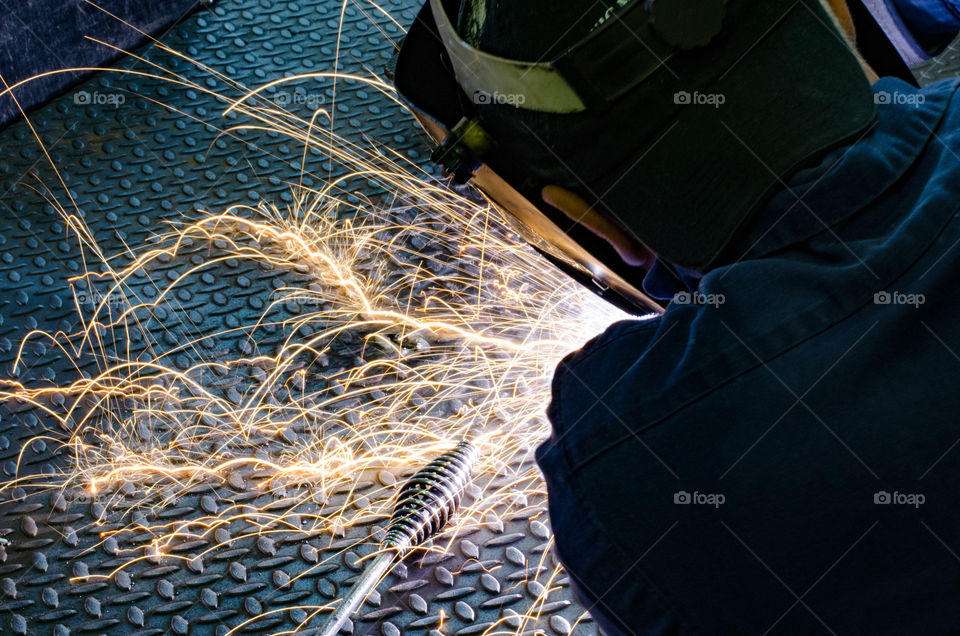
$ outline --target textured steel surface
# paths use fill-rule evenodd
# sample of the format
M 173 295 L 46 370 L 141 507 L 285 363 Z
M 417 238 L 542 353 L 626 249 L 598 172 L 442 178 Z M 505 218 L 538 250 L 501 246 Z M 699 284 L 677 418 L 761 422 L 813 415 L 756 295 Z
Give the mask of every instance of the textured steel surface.
M 339 597 L 361 570 L 358 557 L 371 551 L 384 530 L 380 524 L 364 523 L 334 533 L 290 530 L 257 537 L 243 521 L 217 530 L 214 536 L 182 541 L 161 557 L 147 555 L 108 579 L 98 578 L 130 560 L 124 550 L 143 550 L 150 536 L 133 530 L 102 539 L 139 497 L 137 484 L 123 484 L 120 500 L 104 501 L 66 494 L 7 491 L 0 506 L 0 634 L 222 634 L 250 619 L 240 633 L 271 633 L 294 629 L 307 615 L 303 605 L 320 605 Z M 220 103 L 196 91 L 177 90 L 155 78 L 100 74 L 76 90 L 92 95 L 124 95 L 124 100 L 78 100 L 73 91 L 33 114 L 31 120 L 103 250 L 109 254 L 124 254 L 124 245 L 142 244 L 163 224 L 195 209 L 221 210 L 232 204 L 291 201 L 290 183 L 299 177 L 302 147 L 273 132 L 237 132 L 233 138 L 218 137 Z M 352 633 L 392 636 L 407 633 L 481 634 L 500 620 L 500 634 L 518 629 L 523 615 L 546 590 L 531 575 L 553 567 L 543 497 L 533 494 L 522 514 L 488 522 L 454 540 L 450 552 L 405 562 L 362 607 Z M 54 348 L 33 340 L 18 370 L 10 364 L 22 339 L 31 330 L 76 330 L 73 294 L 95 298 L 94 291 L 65 280 L 84 269 L 85 257 L 37 186 L 47 183 L 60 201 L 66 197 L 28 126 L 22 121 L 0 132 L 0 369 L 5 377 L 65 381 L 94 368 L 73 369 Z M 191 17 L 164 38 L 164 43 L 252 88 L 288 74 L 331 70 L 342 6 L 334 1 L 223 0 Z M 228 259 L 156 307 L 145 335 L 125 344 L 136 357 L 168 350 L 187 339 L 232 329 L 260 316 L 272 291 L 284 285 L 309 284 L 309 276 Z M 170 501 L 157 500 L 125 517 L 136 521 L 189 520 L 234 505 L 279 511 L 291 505 L 291 490 L 259 487 L 269 475 L 245 467 Z M 359 83 L 339 82 L 335 116 L 355 133 L 420 159 L 420 134 L 390 100 Z M 43 414 L 16 402 L 0 405 L 0 471 L 9 479 L 19 462 L 21 472 L 54 473 L 69 457 L 50 443 L 24 442 L 44 430 Z M 341 70 L 355 72 L 384 65 L 402 31 L 370 5 L 349 3 L 342 14 Z M 556 635 L 596 633 L 560 578 L 540 612 L 541 618 L 523 628 Z M 213 255 L 209 246 L 197 244 L 139 274 L 131 287 L 145 298 L 155 297 L 160 283 Z M 274 348 L 285 335 L 281 327 L 267 327 L 252 341 L 241 332 L 200 340 L 203 358 Z M 211 89 L 217 82 L 188 62 L 154 48 L 140 54 Z M 296 428 L 280 438 L 243 440 L 262 457 L 275 457 L 298 436 Z M 256 382 L 262 370 L 253 367 L 241 376 L 226 374 L 211 378 L 230 401 L 243 383 Z M 394 486 L 399 476 L 384 473 L 361 477 L 356 496 Z M 383 5 L 401 25 L 412 22 L 416 1 L 386 0 Z M 328 168 L 320 155 L 309 155 L 304 186 L 319 185 Z M 333 96 L 329 86 L 302 84 L 303 108 Z M 298 509 L 299 515 L 339 505 L 349 494 L 340 492 Z M 357 343 L 343 342 L 343 365 L 357 356 Z M 184 370 L 193 362 L 187 349 L 175 361 Z M 145 61 L 127 61 L 121 67 L 148 71 Z M 309 623 L 304 634 L 320 628 L 322 616 Z M 299 308 L 285 305 L 280 311 L 294 315 Z M 174 113 L 156 102 L 176 105 Z
M 921 87 L 942 79 L 960 77 L 960 34 L 946 48 L 937 55 L 929 60 L 910 68 Z

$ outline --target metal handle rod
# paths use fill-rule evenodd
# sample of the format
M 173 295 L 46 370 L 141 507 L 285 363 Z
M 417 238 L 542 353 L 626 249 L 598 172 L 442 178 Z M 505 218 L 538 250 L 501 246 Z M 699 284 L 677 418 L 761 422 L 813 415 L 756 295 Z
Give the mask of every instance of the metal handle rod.
M 320 636 L 334 636 L 346 621 L 391 568 L 392 564 L 440 531 L 457 509 L 477 457 L 477 448 L 465 439 L 454 448 L 440 455 L 415 474 L 401 487 L 381 545 L 383 552 L 370 563 L 354 584 L 353 589 L 329 617 Z
M 371 590 L 375 588 L 383 577 L 388 571 L 397 554 L 394 550 L 388 550 L 379 555 L 368 565 L 352 587 L 350 592 L 328 618 L 320 636 L 335 636 L 344 624 L 362 603 Z

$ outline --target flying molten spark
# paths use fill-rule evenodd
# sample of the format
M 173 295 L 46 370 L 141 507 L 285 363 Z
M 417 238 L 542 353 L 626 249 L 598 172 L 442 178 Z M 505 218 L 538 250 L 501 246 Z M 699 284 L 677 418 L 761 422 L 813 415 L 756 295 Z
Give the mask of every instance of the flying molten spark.
M 293 201 L 285 210 L 268 203 L 205 212 L 118 256 L 100 248 L 77 210 L 62 207 L 50 189 L 43 190 L 87 255 L 86 271 L 71 279 L 82 327 L 71 333 L 30 332 L 21 345 L 15 365 L 20 366 L 27 343 L 43 341 L 74 366 L 76 379 L 66 385 L 0 380 L 0 398 L 33 406 L 44 414 L 50 430 L 36 439 L 69 450 L 70 463 L 55 475 L 22 472 L 1 488 L 50 489 L 63 496 L 97 496 L 102 543 L 137 535 L 137 546 L 119 551 L 122 561 L 106 578 L 143 559 L 187 559 L 173 548 L 179 542 L 201 539 L 215 545 L 193 559 L 239 538 L 304 533 L 342 538 L 350 525 L 388 520 L 397 475 L 409 473 L 458 439 L 470 439 L 476 452 L 475 480 L 452 532 L 526 509 L 529 495 L 542 495 L 543 483 L 530 458 L 548 431 L 544 416 L 553 369 L 562 357 L 623 315 L 549 265 L 504 226 L 497 212 L 482 201 L 454 192 L 389 147 L 357 144 L 313 125 L 328 114 L 320 109 L 307 121 L 266 100 L 267 86 L 232 99 L 142 59 L 154 71 L 116 71 L 161 78 L 224 102 L 226 112 L 249 119 L 220 131 L 231 138 L 244 128 L 281 133 L 304 145 L 304 174 L 308 157 L 321 154 L 339 169 L 318 188 L 295 185 Z M 196 280 L 238 262 L 259 267 L 278 283 L 255 321 L 236 311 L 223 330 L 211 333 L 182 301 L 181 293 Z M 262 507 L 242 499 L 188 518 L 149 520 L 144 511 L 166 509 L 182 495 L 222 484 L 275 492 L 279 501 Z M 394 99 L 389 85 L 376 78 L 314 73 L 281 80 L 362 82 Z M 362 186 L 385 194 L 379 203 L 359 194 Z M 368 493 L 356 492 L 361 480 L 381 485 Z M 226 76 L 204 68 L 230 87 L 241 89 Z M 233 353 L 219 348 L 219 342 L 237 343 Z M 308 606 L 309 618 L 330 607 Z M 172 276 L 165 264 L 181 264 Z

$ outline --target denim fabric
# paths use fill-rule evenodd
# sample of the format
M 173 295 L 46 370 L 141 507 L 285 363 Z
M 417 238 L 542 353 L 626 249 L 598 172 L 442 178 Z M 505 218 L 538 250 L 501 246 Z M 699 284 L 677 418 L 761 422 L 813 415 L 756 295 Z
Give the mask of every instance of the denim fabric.
M 8 86 L 42 73 L 72 68 L 104 66 L 122 56 L 115 50 L 84 38 L 89 36 L 124 50 L 134 50 L 148 39 L 143 34 L 117 19 L 121 18 L 145 33 L 154 34 L 178 20 L 200 5 L 200 0 L 99 0 L 95 3 L 105 10 L 100 10 L 82 0 L 18 0 L 0 3 L 0 73 Z M 91 72 L 68 72 L 53 75 L 21 85 L 15 93 L 19 105 L 8 96 L 0 97 L 0 129 L 21 116 L 20 108 L 27 111 L 38 106 L 89 76 Z
M 577 592 L 606 634 L 740 634 L 787 633 L 940 634 L 960 631 L 960 510 L 956 495 L 960 477 L 960 292 L 960 106 L 956 81 L 939 82 L 921 90 L 887 77 L 873 85 L 879 106 L 877 122 L 859 142 L 829 154 L 820 165 L 798 172 L 773 199 L 727 263 L 704 274 L 697 289 L 654 320 L 619 322 L 558 365 L 549 411 L 553 432 L 536 453 L 547 482 L 557 549 Z
M 895 6 L 913 33 L 919 35 L 935 35 L 960 31 L 960 3 L 956 0 L 894 0 Z

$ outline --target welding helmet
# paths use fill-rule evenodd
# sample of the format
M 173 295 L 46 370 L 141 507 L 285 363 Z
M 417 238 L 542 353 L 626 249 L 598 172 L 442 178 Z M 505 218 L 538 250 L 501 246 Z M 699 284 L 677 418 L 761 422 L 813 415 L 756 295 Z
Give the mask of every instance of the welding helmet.
M 458 26 L 466 0 L 428 0 L 416 17 L 393 64 L 393 77 L 398 93 L 437 145 L 433 157 L 458 184 L 473 183 L 496 205 L 521 236 L 561 268 L 611 302 L 636 315 L 659 309 L 642 290 L 643 269 L 627 265 L 605 241 L 541 201 L 542 186 L 553 184 L 571 188 L 671 264 L 702 272 L 712 267 L 772 192 L 782 187 L 789 174 L 819 155 L 861 134 L 875 118 L 874 95 L 854 53 L 819 0 L 618 0 L 594 20 L 588 33 L 545 60 L 513 59 L 508 48 L 491 53 L 465 41 Z M 522 28 L 539 29 L 535 19 Z

